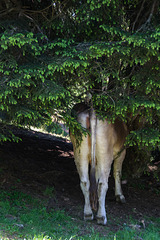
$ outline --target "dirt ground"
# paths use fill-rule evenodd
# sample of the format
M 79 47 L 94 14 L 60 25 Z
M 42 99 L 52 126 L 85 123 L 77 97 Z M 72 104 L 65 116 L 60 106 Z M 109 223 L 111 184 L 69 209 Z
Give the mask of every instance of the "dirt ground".
M 72 144 L 67 140 L 50 135 L 27 130 L 16 130 L 17 135 L 22 138 L 22 141 L 18 143 L 7 142 L 0 146 L 0 188 L 6 189 L 12 187 L 21 190 L 38 197 L 46 199 L 47 211 L 51 209 L 63 209 L 74 219 L 83 220 L 83 196 L 79 184 L 79 177 L 74 162 Z M 106 199 L 106 205 L 108 220 L 108 225 L 112 230 L 118 230 L 123 226 L 130 217 L 136 219 L 137 223 L 143 223 L 143 217 L 160 217 L 160 182 L 156 181 L 152 176 L 144 176 L 139 179 L 126 179 L 123 183 L 123 191 L 127 201 L 125 205 L 121 204 L 115 202 L 114 193 L 114 183 L 112 173 L 109 182 L 109 188 Z M 103 227 L 97 225 L 96 221 L 92 221 L 94 222 L 89 224 L 99 231 L 103 231 Z

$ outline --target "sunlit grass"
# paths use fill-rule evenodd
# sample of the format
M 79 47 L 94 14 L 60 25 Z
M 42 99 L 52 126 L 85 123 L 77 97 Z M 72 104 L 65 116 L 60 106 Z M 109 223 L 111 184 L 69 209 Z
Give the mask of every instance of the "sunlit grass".
M 148 223 L 145 228 L 141 227 L 140 229 L 133 228 L 137 224 L 134 219 L 130 219 L 128 223 L 121 227 L 119 231 L 115 232 L 109 230 L 108 226 L 104 226 L 105 236 L 102 233 L 95 230 L 92 224 L 85 223 L 82 219 L 77 221 L 69 216 L 62 210 L 52 210 L 49 212 L 46 211 L 46 204 L 43 199 L 43 201 L 32 197 L 19 191 L 11 190 L 7 192 L 2 190 L 0 193 L 0 240 L 14 239 L 47 240 L 86 240 L 90 239 L 97 240 L 104 240 L 102 239 L 111 240 L 160 240 L 160 234 L 159 230 L 160 224 L 160 218 L 154 219 L 147 219 Z M 112 225 L 112 221 L 111 219 L 109 224 Z
M 71 217 L 70 217 L 62 211 L 52 211 L 48 213 L 44 204 L 37 200 L 27 195 L 20 192 L 14 191 L 7 193 L 2 191 L 0 194 L 0 225 L 1 235 L 4 234 L 10 237 L 14 235 L 19 239 L 24 237 L 28 239 L 37 238 L 33 236 L 49 236 L 53 239 L 58 239 L 59 236 L 65 236 L 66 238 L 70 237 L 78 230 L 76 225 L 73 226 Z M 2 236 L 1 237 L 3 240 Z

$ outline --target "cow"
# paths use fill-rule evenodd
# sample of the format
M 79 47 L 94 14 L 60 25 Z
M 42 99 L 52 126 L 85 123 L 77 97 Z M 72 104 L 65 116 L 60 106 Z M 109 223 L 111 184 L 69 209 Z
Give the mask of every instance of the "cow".
M 84 207 L 84 220 L 93 220 L 94 218 L 93 211 L 97 210 L 97 201 L 98 203 L 98 209 L 96 218 L 98 224 L 106 225 L 107 221 L 105 206 L 105 199 L 108 188 L 108 180 L 110 173 L 112 163 L 114 160 L 114 170 L 115 188 L 115 192 L 116 200 L 122 203 L 125 203 L 125 198 L 122 191 L 121 186 L 121 178 L 122 164 L 125 157 L 126 151 L 124 147 L 125 139 L 128 133 L 126 125 L 117 118 L 114 123 L 109 123 L 106 118 L 104 121 L 97 117 L 96 113 L 92 107 L 88 107 L 85 103 L 82 103 L 74 105 L 73 112 L 76 116 L 77 120 L 81 125 L 84 128 L 89 132 L 91 132 L 86 135 L 82 135 L 82 139 L 78 145 L 77 143 L 76 134 L 72 134 L 70 130 L 70 136 L 73 146 L 74 156 L 75 162 L 80 179 L 80 186 L 83 193 L 85 202 Z M 89 175 L 89 169 L 90 171 L 90 178 Z

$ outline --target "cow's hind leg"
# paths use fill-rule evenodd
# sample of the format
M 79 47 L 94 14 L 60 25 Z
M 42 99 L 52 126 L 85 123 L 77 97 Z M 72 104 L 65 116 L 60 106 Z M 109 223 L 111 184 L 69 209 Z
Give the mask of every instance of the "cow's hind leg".
M 107 221 L 105 206 L 105 201 L 106 195 L 108 188 L 108 180 L 110 172 L 111 164 L 112 161 L 110 159 L 112 159 L 111 157 L 109 160 L 103 163 L 99 169 L 98 178 L 98 206 L 97 219 L 97 223 L 99 224 L 106 225 Z M 107 162 L 107 164 L 105 163 Z
M 99 154 L 98 159 L 97 168 L 97 172 L 96 176 L 98 184 L 98 206 L 97 219 L 97 223 L 99 224 L 106 225 L 107 221 L 105 205 L 106 194 L 108 189 L 108 180 L 110 172 L 111 166 L 113 159 L 113 154 L 108 151 L 108 155 L 104 150 L 105 155 L 104 153 L 101 157 Z
M 96 178 L 98 186 L 98 202 L 97 223 L 99 224 L 106 225 L 107 221 L 105 206 L 105 201 L 106 195 L 108 188 L 108 180 L 110 172 L 112 161 L 113 163 L 113 157 L 112 138 L 112 128 L 108 125 L 106 121 L 97 120 L 97 124 L 96 153 L 97 162 L 96 169 Z M 105 136 L 111 136 L 111 137 L 107 137 Z
M 87 175 L 86 177 L 84 173 L 80 178 L 80 182 L 81 180 L 80 184 L 84 197 L 85 201 L 84 210 L 84 220 L 93 220 L 94 217 L 93 214 L 90 204 L 90 195 L 89 193 L 90 183 Z
M 90 194 L 89 190 L 90 186 L 89 175 L 88 170 L 89 166 L 90 154 L 90 150 L 88 144 L 88 140 L 89 142 L 88 136 L 86 137 L 83 136 L 83 139 L 79 148 L 75 148 L 74 154 L 75 156 L 75 162 L 79 175 L 80 179 L 80 183 L 81 189 L 83 193 L 85 202 L 84 209 L 84 219 L 87 220 L 93 220 L 93 214 L 90 203 Z
M 114 160 L 114 171 L 115 187 L 115 191 L 116 201 L 123 203 L 127 202 L 125 200 L 125 198 L 122 191 L 121 184 L 121 178 L 122 166 L 124 158 L 125 158 L 126 150 L 122 150 L 124 151 Z
M 105 206 L 105 201 L 106 193 L 108 189 L 108 184 L 105 178 L 101 178 L 101 179 L 98 184 L 98 205 L 99 203 L 98 207 L 97 218 L 97 223 L 99 224 L 106 225 L 107 221 Z

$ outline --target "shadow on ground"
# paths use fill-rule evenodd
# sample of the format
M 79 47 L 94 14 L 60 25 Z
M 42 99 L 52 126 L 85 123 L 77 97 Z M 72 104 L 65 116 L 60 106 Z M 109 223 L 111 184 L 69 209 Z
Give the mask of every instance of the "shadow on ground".
M 37 197 L 46 199 L 47 210 L 53 209 L 63 209 L 73 218 L 79 219 L 81 222 L 83 219 L 83 197 L 79 185 L 79 179 L 74 162 L 72 144 L 67 140 L 50 135 L 33 131 L 16 129 L 14 133 L 23 140 L 18 143 L 7 142 L 0 146 L 0 187 L 3 189 L 8 189 L 12 187 L 36 196 Z M 131 216 L 138 221 L 143 221 L 144 216 L 151 217 L 160 217 L 160 203 L 159 199 L 160 195 L 160 183 L 156 182 L 152 177 L 146 177 L 136 180 L 127 180 L 127 183 L 123 185 L 123 189 L 127 202 L 124 206 L 115 202 L 114 195 L 114 183 L 112 175 L 109 180 L 109 188 L 106 200 L 106 206 L 108 218 L 108 226 L 112 228 L 112 230 L 118 230 Z M 98 226 L 94 220 L 92 225 L 99 230 L 104 228 L 102 226 Z

